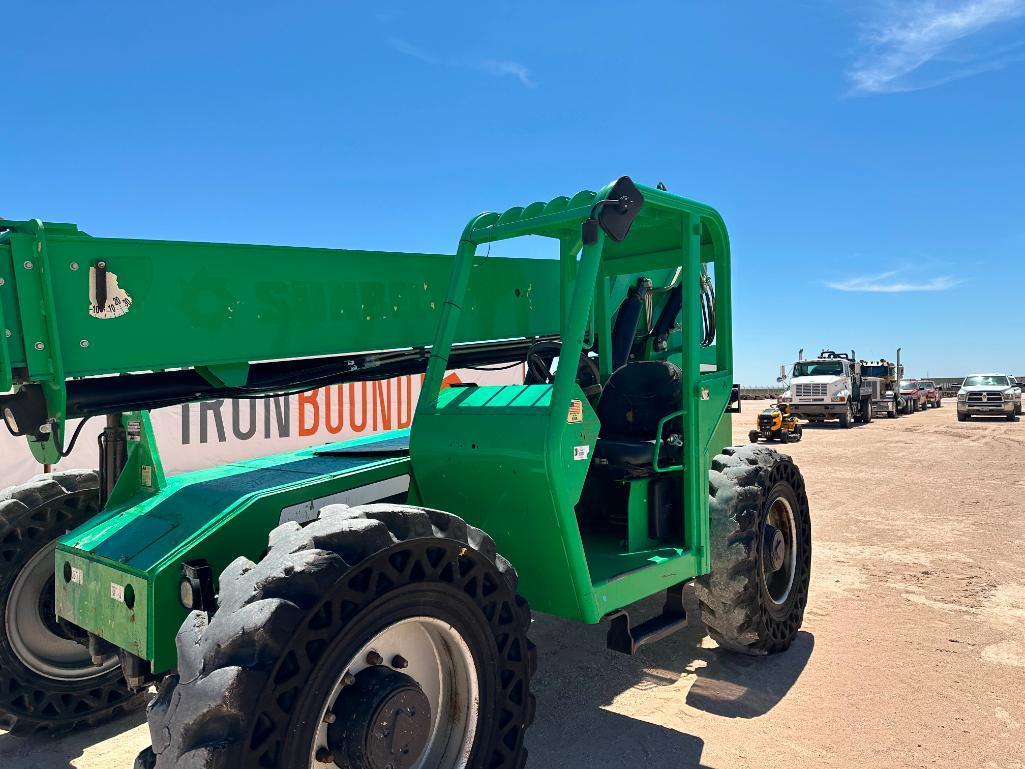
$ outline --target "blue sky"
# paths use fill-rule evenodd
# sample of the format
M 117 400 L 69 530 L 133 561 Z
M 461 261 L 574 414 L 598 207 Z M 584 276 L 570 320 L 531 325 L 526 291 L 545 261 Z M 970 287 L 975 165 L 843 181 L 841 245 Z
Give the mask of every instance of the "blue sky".
M 472 214 L 598 186 L 623 173 L 709 203 L 722 211 L 732 234 L 737 376 L 744 383 L 769 382 L 797 350 L 830 346 L 877 358 L 901 345 L 911 373 L 938 376 L 993 369 L 1025 373 L 1021 316 L 1025 261 L 1025 0 L 968 0 L 849 3 L 809 2 L 647 3 L 206 3 L 34 3 L 6 9 L 0 57 L 6 114 L 0 126 L 0 216 L 74 221 L 91 234 L 452 252 L 462 225 Z

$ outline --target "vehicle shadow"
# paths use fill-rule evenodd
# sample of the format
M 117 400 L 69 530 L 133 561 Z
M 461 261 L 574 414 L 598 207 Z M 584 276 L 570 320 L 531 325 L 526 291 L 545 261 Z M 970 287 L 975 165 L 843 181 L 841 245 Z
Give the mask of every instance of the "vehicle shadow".
M 678 769 L 714 769 L 703 761 L 704 740 L 680 728 L 694 722 L 694 709 L 717 717 L 751 719 L 768 713 L 788 693 L 813 655 L 814 636 L 802 631 L 788 653 L 761 658 L 746 657 L 718 650 L 706 635 L 692 589 L 684 592 L 690 626 L 630 657 L 605 649 L 606 624 L 589 626 L 537 613 L 531 635 L 539 648 L 539 668 L 532 687 L 537 698 L 537 720 L 527 733 L 528 769 L 618 769 L 632 762 L 655 762 Z M 90 748 L 86 765 L 130 769 L 137 751 L 148 743 L 144 712 L 138 711 L 113 722 L 60 737 L 24 737 L 0 733 L 0 766 L 4 769 L 71 769 Z M 656 597 L 630 608 L 635 622 L 660 611 L 662 598 Z
M 109 740 L 122 741 L 126 733 L 145 724 L 146 720 L 145 710 L 138 710 L 97 727 L 82 729 L 62 736 L 40 735 L 17 735 L 0 732 L 0 765 L 6 769 L 74 769 L 76 759 L 82 757 L 86 749 Z M 123 749 L 111 749 L 112 757 L 116 754 L 116 759 L 108 763 L 109 769 L 130 769 L 134 760 L 136 751 L 129 751 L 130 757 L 122 758 L 125 753 Z
M 529 766 L 575 769 L 613 769 L 633 761 L 661 761 L 660 757 L 673 756 L 673 766 L 682 769 L 710 769 L 702 760 L 704 740 L 674 727 L 694 720 L 687 713 L 688 707 L 726 718 L 754 718 L 768 712 L 787 694 L 806 666 L 814 650 L 814 636 L 802 631 L 788 653 L 760 659 L 720 651 L 707 637 L 692 590 L 684 591 L 691 626 L 629 657 L 605 650 L 606 625 L 585 626 L 545 615 L 536 615 L 533 633 L 541 654 L 534 689 L 538 700 L 537 721 L 528 733 Z M 638 618 L 656 613 L 662 604 L 659 597 L 636 606 Z

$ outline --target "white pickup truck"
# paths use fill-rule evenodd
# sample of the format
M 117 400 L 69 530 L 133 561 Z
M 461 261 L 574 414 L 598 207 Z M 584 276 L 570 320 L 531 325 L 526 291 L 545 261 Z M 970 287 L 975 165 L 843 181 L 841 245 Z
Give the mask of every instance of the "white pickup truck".
M 974 374 L 966 377 L 957 395 L 957 421 L 967 421 L 973 416 L 1002 416 L 1011 421 L 1015 421 L 1022 412 L 1022 386 L 1013 377 L 1002 374 Z

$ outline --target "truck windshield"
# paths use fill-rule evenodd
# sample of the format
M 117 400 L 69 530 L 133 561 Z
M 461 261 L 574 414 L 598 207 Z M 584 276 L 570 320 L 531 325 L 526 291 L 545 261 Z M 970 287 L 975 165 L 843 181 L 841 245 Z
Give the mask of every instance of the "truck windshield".
M 917 383 L 913 381 L 907 380 L 902 380 L 900 383 L 900 390 L 912 390 L 917 388 Z
M 1005 387 L 1009 386 L 1009 380 L 1007 376 L 995 375 L 977 375 L 968 377 L 964 380 L 963 387 L 982 386 L 996 386 Z
M 843 373 L 843 364 L 837 361 L 829 361 L 825 362 L 813 361 L 803 361 L 794 364 L 793 371 L 793 377 L 814 376 L 820 376 L 824 375 L 835 376 L 841 376 Z
M 884 378 L 888 375 L 888 367 L 881 365 L 871 365 L 867 366 L 862 366 L 862 372 L 863 376 Z

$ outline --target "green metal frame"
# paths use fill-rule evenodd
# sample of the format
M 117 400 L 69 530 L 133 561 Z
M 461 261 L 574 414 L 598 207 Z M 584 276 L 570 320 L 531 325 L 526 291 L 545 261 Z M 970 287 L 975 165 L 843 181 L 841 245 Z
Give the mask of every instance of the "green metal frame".
M 612 189 L 611 184 L 602 189 L 474 217 L 461 236 L 452 278 L 412 428 L 411 451 L 418 486 L 429 504 L 455 512 L 493 535 L 502 551 L 518 566 L 523 592 L 537 609 L 592 623 L 611 612 L 665 588 L 708 571 L 707 475 L 710 458 L 730 441 L 728 406 L 733 381 L 729 249 L 725 226 L 714 209 L 653 188 L 640 187 L 646 201 L 625 241 L 615 244 L 600 231 L 596 243 L 583 245 L 580 226 Z M 559 366 L 550 390 L 537 394 L 529 387 L 477 387 L 472 393 L 442 394 L 441 387 L 479 246 L 530 234 L 559 240 L 563 283 L 561 311 L 561 359 L 577 361 L 590 334 L 596 334 L 599 350 L 610 350 L 612 319 L 623 288 L 641 275 L 672 274 L 684 282 L 682 326 L 667 354 L 682 365 L 684 443 L 681 487 L 685 545 L 625 552 L 618 544 L 583 538 L 576 514 L 588 467 L 573 457 L 591 455 L 601 425 L 576 382 L 576 366 Z M 713 266 L 717 290 L 718 344 L 702 349 L 699 285 L 706 266 Z M 575 402 L 583 403 L 583 420 L 577 424 L 564 417 Z M 603 380 L 611 374 L 608 356 L 599 356 Z
M 90 238 L 72 225 L 5 222 L 0 244 L 0 309 L 12 333 L 0 340 L 0 384 L 46 383 L 49 414 L 62 424 L 64 383 L 71 377 L 189 366 L 214 383 L 243 384 L 251 362 L 406 347 L 430 347 L 430 356 L 409 439 L 409 455 L 337 460 L 312 449 L 165 478 L 146 413 L 127 413 L 121 417 L 131 436 L 126 466 L 103 513 L 59 542 L 57 565 L 58 614 L 151 662 L 156 672 L 175 666 L 174 634 L 185 614 L 176 594 L 183 560 L 207 559 L 216 574 L 239 555 L 257 560 L 284 509 L 399 476 L 411 476 L 408 501 L 454 512 L 488 532 L 519 570 L 522 591 L 536 609 L 591 623 L 615 610 L 708 571 L 708 463 L 730 440 L 729 401 L 733 382 L 729 245 L 724 224 L 713 208 L 659 190 L 641 186 L 645 202 L 625 240 L 616 243 L 599 231 L 596 243 L 583 245 L 580 228 L 609 187 L 474 217 L 464 230 L 454 256 Z M 576 383 L 576 366 L 561 365 L 550 384 L 442 388 L 454 343 L 560 334 L 562 360 L 575 361 L 587 350 L 610 351 L 614 315 L 627 289 L 643 275 L 660 287 L 683 282 L 683 309 L 665 350 L 645 341 L 640 357 L 672 360 L 681 367 L 683 448 L 681 465 L 658 468 L 659 476 L 678 479 L 683 536 L 679 541 L 653 541 L 641 523 L 649 495 L 646 481 L 627 484 L 627 541 L 582 530 L 577 515 L 600 427 L 593 405 Z M 87 314 L 88 268 L 102 258 L 133 298 L 130 313 L 103 321 Z M 560 245 L 559 263 L 478 256 L 480 246 L 530 235 L 554 238 Z M 703 348 L 699 286 L 706 270 L 715 278 L 718 331 L 715 345 Z M 83 584 L 64 582 L 65 561 L 82 574 Z M 130 586 L 136 597 L 134 606 L 110 598 Z M 608 355 L 598 354 L 602 382 L 612 374 Z M 387 434 L 341 444 L 347 446 L 392 439 Z M 34 253 L 41 269 L 31 274 L 22 265 Z M 656 312 L 667 294 L 652 299 Z M 36 458 L 50 456 L 41 443 Z

